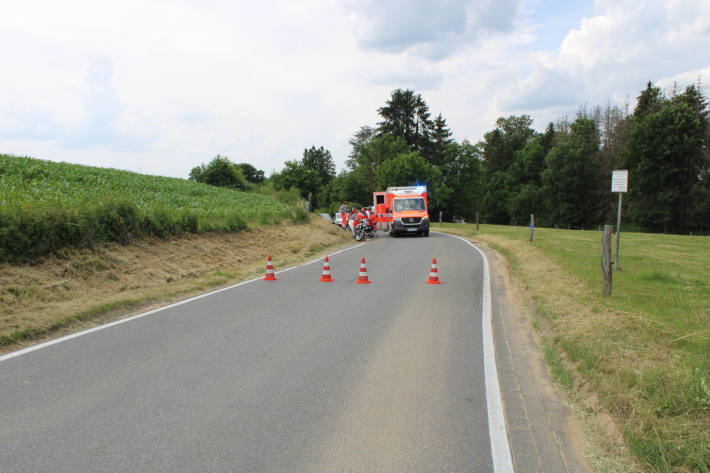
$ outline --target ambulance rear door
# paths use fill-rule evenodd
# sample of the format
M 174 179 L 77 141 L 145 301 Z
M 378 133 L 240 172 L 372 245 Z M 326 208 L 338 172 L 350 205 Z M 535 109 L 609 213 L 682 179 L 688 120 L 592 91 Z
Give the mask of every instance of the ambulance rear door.
M 386 192 L 373 192 L 373 209 L 375 214 L 378 218 L 378 226 L 377 224 L 379 230 L 388 230 L 389 221 L 391 220 L 391 213 L 388 212 L 386 206 Z

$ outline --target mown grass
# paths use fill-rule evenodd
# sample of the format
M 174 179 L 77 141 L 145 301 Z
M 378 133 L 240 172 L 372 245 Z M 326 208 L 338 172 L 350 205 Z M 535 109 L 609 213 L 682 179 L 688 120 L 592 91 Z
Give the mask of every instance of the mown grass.
M 99 242 L 126 242 L 145 235 L 163 237 L 187 232 L 192 233 L 211 231 L 237 231 L 247 227 L 280 223 L 284 220 L 303 221 L 306 215 L 298 205 L 290 205 L 267 196 L 206 185 L 183 179 L 145 175 L 117 170 L 46 161 L 0 154 L 0 261 L 27 261 L 68 246 L 87 246 Z
M 710 237 L 621 233 L 620 270 L 614 271 L 612 297 L 604 296 L 601 268 L 601 232 L 547 229 L 535 229 L 534 242 L 528 242 L 528 228 L 482 225 L 477 233 L 473 225 L 447 224 L 444 229 L 473 237 L 501 250 L 532 297 L 538 312 L 549 322 L 551 333 L 545 351 L 547 361 L 560 382 L 567 387 L 572 383 L 553 350 L 563 352 L 581 378 L 584 390 L 594 394 L 620 425 L 626 445 L 637 459 L 651 472 L 709 472 L 710 466 Z

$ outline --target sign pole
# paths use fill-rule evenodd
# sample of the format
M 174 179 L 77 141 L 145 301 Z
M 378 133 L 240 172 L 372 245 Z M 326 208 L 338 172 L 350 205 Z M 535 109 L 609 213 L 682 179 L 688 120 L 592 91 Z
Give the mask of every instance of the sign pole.
M 623 193 L 619 192 L 618 195 L 619 196 L 618 203 L 617 228 L 616 249 L 615 268 L 617 271 L 620 270 L 619 261 L 620 233 L 621 233 L 621 221 Z
M 622 194 L 628 191 L 628 170 L 612 170 L 612 187 L 611 191 L 618 193 L 619 197 L 618 202 L 618 210 L 616 232 L 617 230 L 616 249 L 615 269 L 619 271 L 619 252 L 620 242 L 621 224 L 622 202 Z

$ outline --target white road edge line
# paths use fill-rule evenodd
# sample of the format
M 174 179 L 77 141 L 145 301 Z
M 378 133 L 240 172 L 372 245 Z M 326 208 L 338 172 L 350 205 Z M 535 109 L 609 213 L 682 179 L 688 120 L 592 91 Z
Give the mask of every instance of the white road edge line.
M 128 317 L 112 322 L 42 343 L 2 355 L 0 355 L 0 363 L 7 360 L 14 358 L 60 343 L 128 322 L 191 302 L 196 300 L 214 295 L 244 285 L 261 280 L 262 276 L 250 280 L 241 282 L 227 287 L 216 290 L 190 298 L 158 308 L 153 310 Z M 318 259 L 301 265 L 296 265 L 274 273 L 278 274 L 303 266 L 309 265 L 322 259 Z M 361 246 L 365 243 L 361 243 L 333 252 L 330 256 L 335 255 Z
M 492 327 L 492 314 L 490 280 L 490 274 L 488 260 L 484 252 L 468 240 L 458 236 L 436 232 L 445 235 L 464 241 L 477 250 L 483 259 L 484 273 L 482 294 L 482 316 L 484 367 L 484 374 L 489 425 L 489 432 L 494 473 L 514 473 L 510 449 L 502 404 L 502 400 L 497 372 Z

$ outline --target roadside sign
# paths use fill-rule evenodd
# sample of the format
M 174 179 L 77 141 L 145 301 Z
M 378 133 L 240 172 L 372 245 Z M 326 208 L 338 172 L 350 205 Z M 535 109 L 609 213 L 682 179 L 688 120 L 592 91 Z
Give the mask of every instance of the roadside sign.
M 618 202 L 617 227 L 616 230 L 617 235 L 616 242 L 616 254 L 615 269 L 619 271 L 619 252 L 620 242 L 621 222 L 623 193 L 627 192 L 628 184 L 628 170 L 613 170 L 612 175 L 612 182 L 611 191 L 617 193 L 619 197 Z
M 611 191 L 616 193 L 627 192 L 628 184 L 628 170 L 613 170 L 612 175 L 612 187 Z

